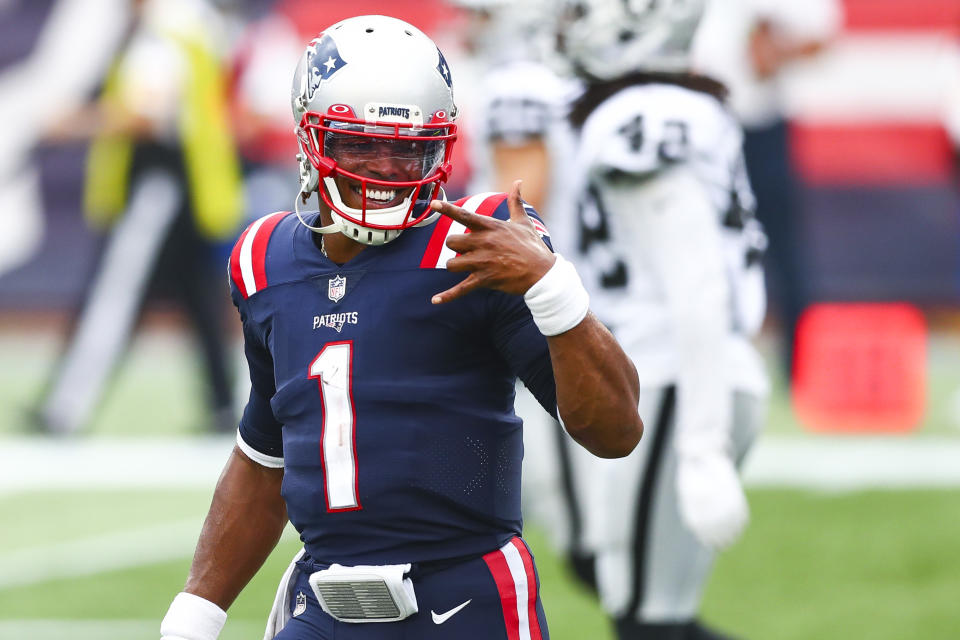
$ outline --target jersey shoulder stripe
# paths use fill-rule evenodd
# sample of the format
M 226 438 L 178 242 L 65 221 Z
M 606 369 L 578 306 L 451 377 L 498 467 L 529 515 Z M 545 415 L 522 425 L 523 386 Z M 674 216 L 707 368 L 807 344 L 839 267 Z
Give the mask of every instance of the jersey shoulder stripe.
M 451 236 L 468 232 L 464 225 L 446 216 L 441 216 L 436 223 L 420 265 L 423 269 L 445 269 L 448 260 L 456 256 L 455 252 L 446 246 L 446 240 Z M 458 200 L 454 204 L 479 215 L 490 216 L 506 201 L 507 197 L 506 193 L 486 192 Z
M 533 206 L 525 202 L 523 204 L 525 212 L 526 212 L 538 235 L 542 238 L 549 238 L 550 236 L 548 229 Z
M 283 211 L 266 215 L 250 224 L 240 237 L 233 249 L 230 260 L 230 271 L 233 282 L 244 299 L 255 293 L 264 289 L 268 284 L 266 276 L 265 257 L 268 244 L 275 227 L 291 212 Z

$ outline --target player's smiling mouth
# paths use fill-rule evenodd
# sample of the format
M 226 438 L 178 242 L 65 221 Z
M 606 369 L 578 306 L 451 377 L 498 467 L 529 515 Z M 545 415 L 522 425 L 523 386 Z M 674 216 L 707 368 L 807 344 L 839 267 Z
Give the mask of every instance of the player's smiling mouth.
M 410 188 L 402 189 L 378 188 L 368 185 L 366 192 L 367 208 L 373 209 L 386 208 L 400 204 L 410 191 Z M 363 192 L 362 186 L 358 183 L 353 181 L 349 181 L 348 188 L 355 195 L 359 206 L 355 208 L 362 206 Z

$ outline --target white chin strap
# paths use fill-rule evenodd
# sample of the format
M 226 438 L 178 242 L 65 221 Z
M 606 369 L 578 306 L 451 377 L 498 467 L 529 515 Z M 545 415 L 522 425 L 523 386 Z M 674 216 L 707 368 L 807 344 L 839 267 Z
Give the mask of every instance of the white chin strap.
M 294 202 L 294 210 L 301 224 L 315 233 L 326 234 L 340 232 L 342 227 L 336 220 L 331 224 L 320 227 L 312 226 L 306 222 L 300 210 L 300 206 L 303 201 L 303 194 L 298 192 Z
M 294 210 L 301 224 L 312 231 L 319 234 L 341 233 L 354 240 L 369 245 L 382 245 L 396 238 L 403 230 L 379 229 L 371 229 L 351 222 L 331 209 L 332 223 L 321 227 L 313 226 L 307 223 L 300 209 L 303 193 L 297 193 L 294 203 Z M 440 215 L 439 212 L 435 212 L 414 226 L 419 227 L 426 226 L 436 221 Z M 446 201 L 445 192 L 441 186 L 438 190 L 437 199 Z M 410 196 L 404 200 L 403 206 L 409 206 L 409 199 L 413 197 L 415 192 L 411 192 Z M 350 208 L 345 208 L 349 211 L 355 211 Z

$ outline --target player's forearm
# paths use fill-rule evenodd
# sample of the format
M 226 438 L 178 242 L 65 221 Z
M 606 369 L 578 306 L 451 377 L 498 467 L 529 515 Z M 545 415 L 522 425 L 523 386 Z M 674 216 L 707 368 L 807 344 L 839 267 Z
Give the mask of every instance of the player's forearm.
M 286 509 L 280 491 L 283 475 L 282 469 L 271 469 L 255 463 L 235 448 L 219 480 L 208 515 L 204 523 L 186 585 L 185 591 L 209 600 L 226 610 L 264 562 L 278 541 L 287 521 Z
M 548 342 L 557 390 L 558 411 L 568 433 L 583 446 L 596 455 L 607 458 L 626 457 L 635 447 L 643 434 L 643 423 L 638 413 L 639 381 L 635 367 L 611 334 L 593 314 L 589 314 L 577 326 L 565 332 L 548 338 Z
M 726 360 L 729 300 L 724 279 L 702 277 L 697 286 L 698 295 L 674 296 L 670 307 L 670 315 L 677 351 L 677 403 L 676 444 L 681 453 L 694 453 L 705 450 L 724 451 L 729 448 L 732 411 L 732 392 Z

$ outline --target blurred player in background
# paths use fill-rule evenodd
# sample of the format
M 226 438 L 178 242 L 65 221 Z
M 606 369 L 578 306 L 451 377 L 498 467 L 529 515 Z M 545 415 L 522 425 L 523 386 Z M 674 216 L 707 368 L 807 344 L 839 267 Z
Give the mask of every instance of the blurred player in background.
M 301 169 L 295 211 L 266 215 L 244 231 L 231 256 L 231 288 L 242 322 L 252 387 L 233 451 L 217 487 L 184 592 L 176 597 L 160 628 L 165 639 L 212 640 L 218 636 L 230 604 L 268 556 L 290 517 L 306 547 L 282 583 L 267 635 L 284 640 L 374 638 L 473 638 L 480 640 L 548 637 L 533 560 L 521 538 L 520 487 L 523 430 L 512 409 L 518 376 L 578 442 L 599 456 L 628 455 L 641 435 L 635 367 L 589 310 L 586 294 L 572 265 L 550 251 L 544 226 L 514 186 L 511 194 L 481 194 L 452 204 L 442 199 L 457 116 L 450 69 L 434 42 L 411 24 L 383 16 L 359 16 L 332 25 L 309 44 L 297 67 L 292 94 Z M 316 192 L 320 211 L 302 212 L 299 206 Z
M 39 248 L 43 235 L 43 201 L 38 168 L 34 166 L 33 153 L 46 136 L 50 123 L 82 105 L 101 79 L 124 34 L 128 19 L 129 0 L 104 0 L 94 3 L 83 0 L 60 0 L 47 7 L 28 0 L 14 2 L 0 2 L 0 38 L 6 41 L 5 52 L 9 54 L 10 44 L 23 36 L 24 24 L 30 24 L 30 15 L 44 14 L 42 28 L 24 56 L 10 61 L 0 72 L 0 120 L 4 127 L 3 141 L 0 145 L 0 226 L 4 231 L 0 236 L 0 275 L 25 264 Z M 69 73 L 57 73 L 56 100 L 49 100 L 50 70 L 61 66 L 64 51 L 82 51 L 83 55 L 70 61 Z M 96 28 L 78 28 L 78 25 L 96 25 Z
M 690 71 L 689 48 L 704 8 L 703 0 L 655 2 L 612 0 L 565 1 L 559 27 L 558 48 L 587 86 L 569 115 L 580 136 L 575 161 L 580 193 L 580 265 L 601 320 L 611 329 L 641 370 L 640 412 L 649 430 L 643 444 L 624 460 L 605 461 L 595 481 L 602 486 L 601 522 L 596 571 L 602 606 L 613 617 L 620 640 L 686 640 L 724 637 L 705 629 L 696 619 L 702 591 L 715 551 L 733 543 L 748 521 L 748 507 L 736 470 L 761 427 L 768 384 L 759 357 L 748 340 L 760 327 L 764 313 L 763 276 L 759 260 L 765 239 L 752 214 L 754 202 L 742 159 L 742 131 L 724 103 L 724 86 Z
M 543 59 L 549 45 L 549 5 L 542 0 L 523 0 L 519 2 L 504 0 L 454 0 L 453 4 L 463 9 L 468 19 L 463 31 L 468 58 L 456 68 L 470 80 L 461 92 L 466 125 L 477 143 L 470 149 L 471 167 L 471 192 L 493 189 L 508 191 L 516 175 L 524 175 L 524 198 L 539 210 L 547 207 L 555 187 L 550 156 L 551 145 L 561 144 L 557 131 L 569 93 L 574 87 L 545 64 Z
M 457 99 L 463 110 L 462 127 L 467 128 L 471 166 L 470 192 L 508 191 L 515 179 L 523 179 L 525 200 L 541 212 L 551 229 L 553 246 L 562 255 L 571 255 L 575 249 L 574 208 L 568 185 L 569 160 L 574 146 L 573 133 L 566 118 L 567 107 L 581 85 L 575 78 L 560 75 L 546 59 L 551 54 L 556 8 L 544 0 L 456 0 L 452 3 L 465 10 L 468 20 L 463 32 L 468 59 L 457 67 L 460 85 Z M 583 511 L 590 505 L 586 492 L 590 486 L 577 486 L 576 479 L 591 476 L 585 469 L 575 474 L 573 466 L 588 467 L 595 458 L 570 441 L 560 425 L 541 409 L 533 396 L 520 385 L 515 409 L 524 422 L 525 449 L 523 483 L 525 521 L 538 525 L 546 532 L 556 552 L 568 559 L 577 574 L 592 586 L 593 558 L 588 548 L 586 528 L 597 521 Z
M 272 9 L 247 26 L 234 49 L 231 74 L 231 110 L 240 153 L 244 163 L 244 184 L 247 217 L 252 220 L 269 211 L 289 207 L 289 183 L 297 177 L 296 142 L 290 136 L 290 107 L 287 92 L 289 81 L 285 74 L 277 73 L 277 69 L 287 69 L 295 63 L 302 51 L 302 40 L 293 17 L 289 13 L 289 3 L 277 3 Z
M 83 112 L 57 121 L 60 138 L 92 137 L 83 205 L 92 226 L 107 231 L 103 251 L 63 355 L 58 359 L 36 414 L 43 427 L 54 433 L 74 433 L 88 422 L 128 342 L 152 280 L 174 289 L 198 335 L 209 384 L 207 396 L 215 429 L 232 431 L 236 424 L 225 354 L 225 309 L 222 303 L 223 271 L 214 251 L 215 243 L 234 237 L 240 220 L 241 188 L 239 168 L 228 126 L 218 35 L 219 15 L 205 0 L 135 0 L 136 22 L 106 79 L 99 102 Z
M 694 58 L 696 68 L 722 81 L 730 89 L 730 104 L 745 130 L 744 155 L 757 202 L 757 217 L 762 222 L 769 237 L 768 263 L 772 272 L 783 339 L 783 360 L 788 377 L 792 371 L 793 343 L 797 319 L 810 300 L 804 281 L 800 239 L 803 235 L 797 180 L 790 159 L 788 117 L 784 106 L 783 75 L 797 62 L 815 56 L 827 46 L 842 24 L 841 0 L 811 0 L 799 3 L 780 0 L 725 0 L 710 4 L 695 43 Z

